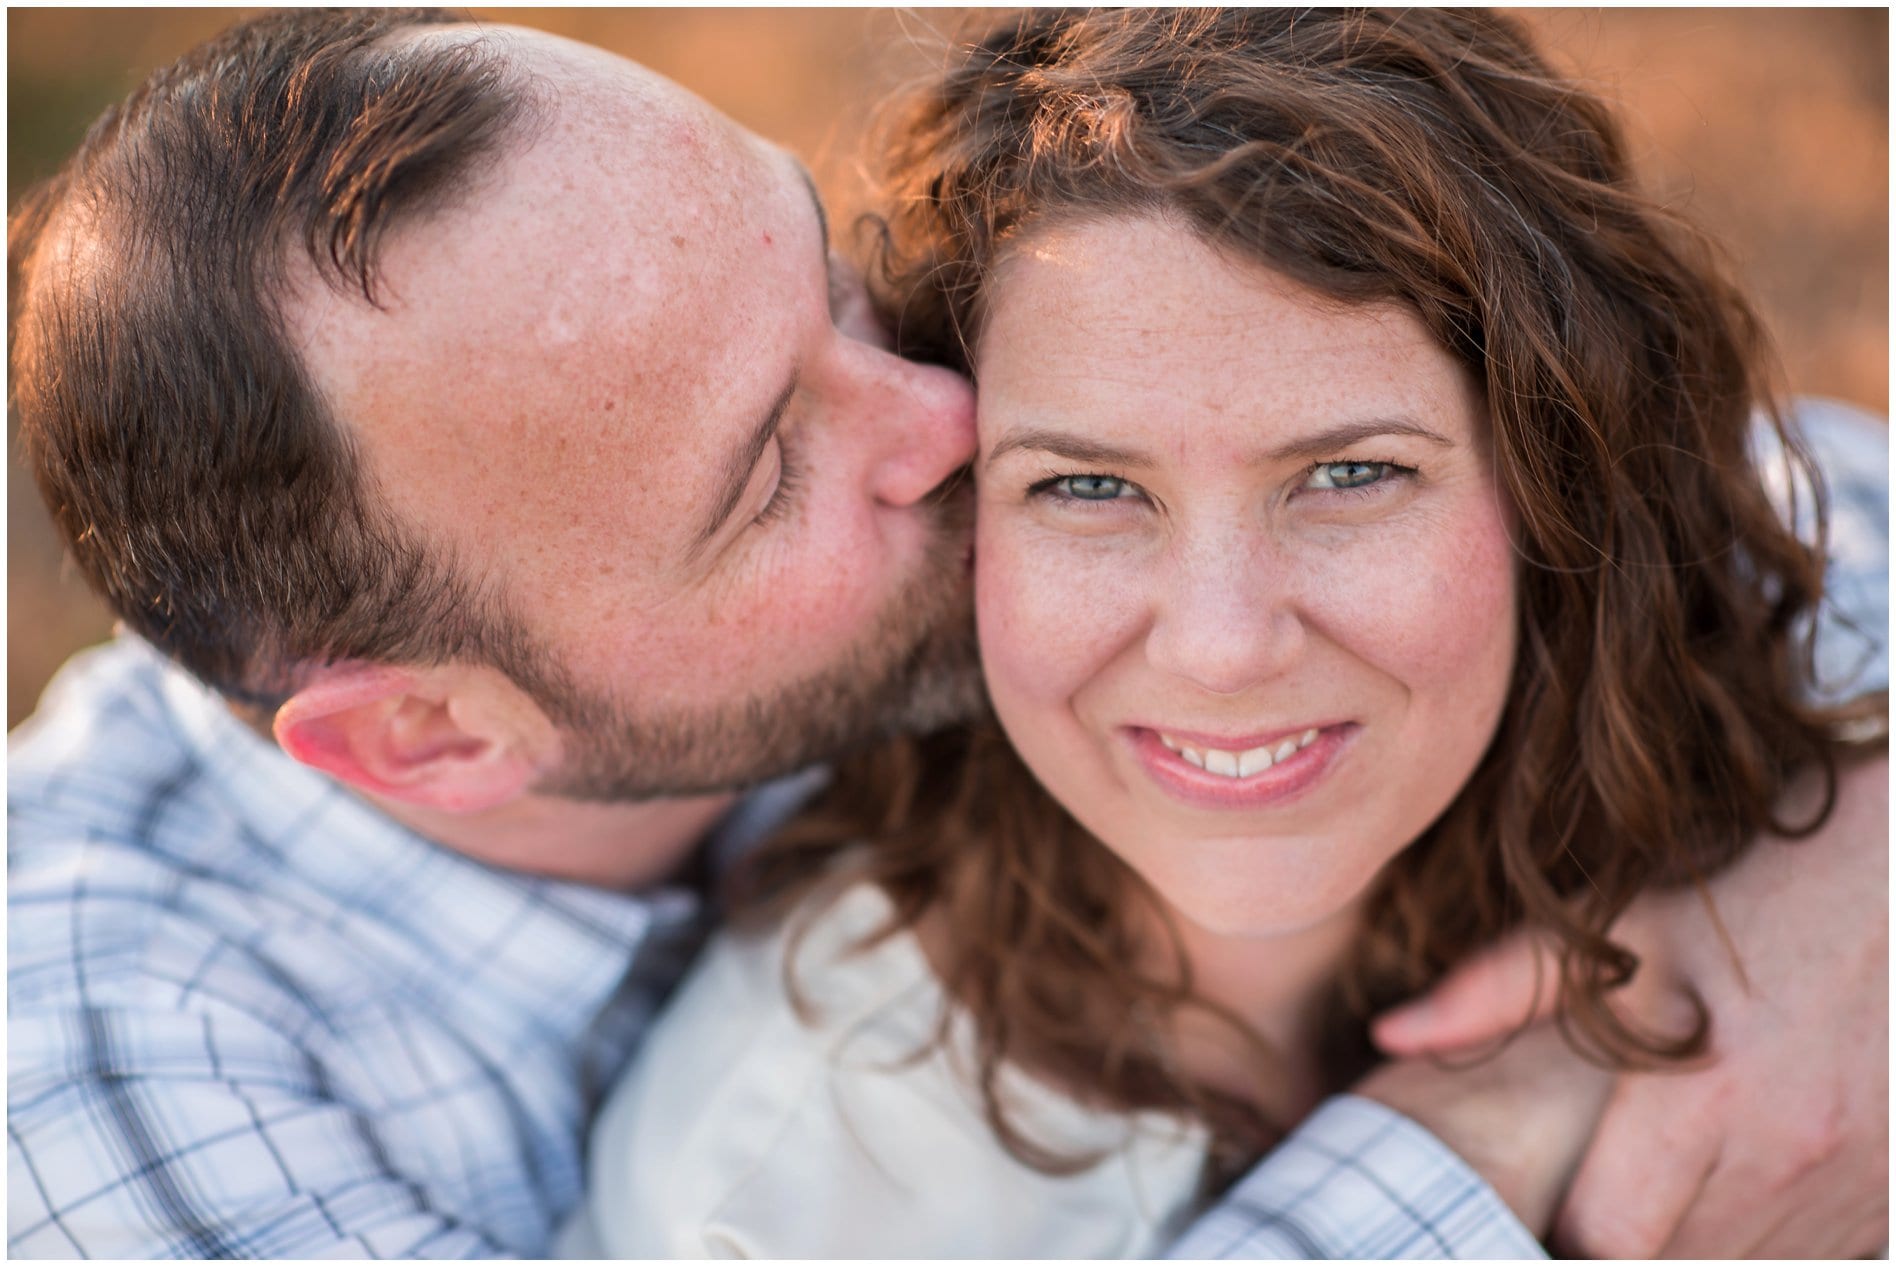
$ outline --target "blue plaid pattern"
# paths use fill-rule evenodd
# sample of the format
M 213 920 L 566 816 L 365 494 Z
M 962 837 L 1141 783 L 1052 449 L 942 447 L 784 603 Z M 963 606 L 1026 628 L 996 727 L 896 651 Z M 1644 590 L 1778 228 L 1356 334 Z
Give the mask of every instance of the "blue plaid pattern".
M 1534 1259 L 1546 1257 L 1540 1245 L 1488 1185 L 1429 1132 L 1387 1107 L 1355 1096 L 1339 1096 L 1327 1101 L 1214 1208 L 1191 1227 L 1170 1253 L 1171 1258 Z
M 10 764 L 9 1249 L 14 1255 L 115 1257 L 536 1256 L 581 1193 L 581 1140 L 594 1092 L 607 1085 L 703 931 L 698 896 L 683 890 L 629 897 L 496 871 L 425 843 L 249 731 L 212 696 L 139 642 L 127 639 L 75 659 L 13 743 Z
M 1794 421 L 1822 473 L 1828 505 L 1825 605 L 1818 615 L 1814 697 L 1834 703 L 1888 688 L 1889 456 L 1888 422 L 1848 405 L 1819 398 L 1803 398 L 1796 403 Z M 1814 518 L 1810 490 L 1793 484 L 1781 460 L 1775 433 L 1759 429 L 1753 451 L 1769 494 L 1803 537 L 1810 539 Z

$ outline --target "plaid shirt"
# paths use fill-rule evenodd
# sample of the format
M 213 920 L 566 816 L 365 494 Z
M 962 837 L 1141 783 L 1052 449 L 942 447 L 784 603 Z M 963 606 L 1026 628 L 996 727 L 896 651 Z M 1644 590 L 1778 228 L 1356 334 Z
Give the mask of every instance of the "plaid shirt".
M 581 1190 L 580 1138 L 596 1093 L 616 1071 L 701 933 L 699 898 L 683 890 L 629 897 L 489 869 L 418 838 L 244 728 L 209 693 L 134 639 L 79 656 L 14 740 L 10 763 L 9 1250 L 29 1256 L 516 1256 L 537 1254 Z
M 1176 1259 L 1274 1258 L 1345 1259 L 1539 1259 L 1547 1256 L 1538 1242 L 1488 1184 L 1430 1133 L 1402 1115 L 1374 1101 L 1347 1095 L 1329 1099 L 1184 1235 L 1167 1256 Z
M 1889 435 L 1887 421 L 1842 403 L 1818 398 L 1797 400 L 1793 420 L 1823 476 L 1829 508 L 1824 601 L 1817 623 L 1815 697 L 1831 703 L 1888 688 L 1889 572 Z M 1813 532 L 1813 505 L 1807 489 L 1793 489 L 1775 433 L 1761 428 L 1754 433 L 1754 455 L 1767 490 L 1782 513 L 1807 540 Z
M 488 869 L 411 834 L 241 726 L 214 697 L 138 642 L 128 639 L 76 658 L 14 740 L 10 759 L 9 1250 L 20 1257 L 538 1256 L 581 1193 L 581 1140 L 597 1094 L 616 1073 L 704 930 L 698 897 L 680 889 L 630 897 Z M 1180 1257 L 1532 1257 L 1540 1250 L 1484 1183 L 1422 1129 L 1372 1102 L 1343 1096 L 1324 1106 L 1189 1233 L 1174 1252 Z M 1863 631 L 1826 648 L 1825 663 L 1860 690 L 1887 684 L 1887 437 L 1844 418 L 1832 443 L 1814 433 L 1838 509 L 1832 563 L 1836 591 Z M 757 795 L 721 829 L 714 851 L 738 848 L 781 816 L 800 789 L 780 784 Z

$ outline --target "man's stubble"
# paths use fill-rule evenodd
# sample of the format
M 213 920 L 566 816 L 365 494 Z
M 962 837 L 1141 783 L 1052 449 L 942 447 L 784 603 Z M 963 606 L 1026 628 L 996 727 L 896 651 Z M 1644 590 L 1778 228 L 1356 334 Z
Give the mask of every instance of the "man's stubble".
M 560 770 L 535 788 L 542 794 L 590 802 L 622 802 L 738 791 L 901 734 L 920 734 L 972 719 L 986 706 L 976 644 L 968 561 L 973 502 L 964 478 L 953 482 L 932 509 L 931 545 L 916 573 L 881 610 L 872 627 L 837 663 L 765 695 L 643 718 L 616 700 L 563 687 L 542 702 L 562 725 L 568 754 Z

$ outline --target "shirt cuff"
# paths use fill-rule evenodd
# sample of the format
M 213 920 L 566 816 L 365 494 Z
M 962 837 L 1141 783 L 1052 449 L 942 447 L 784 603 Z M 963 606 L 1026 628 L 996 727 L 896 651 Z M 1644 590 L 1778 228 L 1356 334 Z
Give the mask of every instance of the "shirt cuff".
M 1486 1182 L 1433 1135 L 1403 1115 L 1375 1101 L 1345 1094 L 1328 1100 L 1189 1229 L 1167 1254 L 1170 1258 L 1545 1259 L 1545 1251 Z

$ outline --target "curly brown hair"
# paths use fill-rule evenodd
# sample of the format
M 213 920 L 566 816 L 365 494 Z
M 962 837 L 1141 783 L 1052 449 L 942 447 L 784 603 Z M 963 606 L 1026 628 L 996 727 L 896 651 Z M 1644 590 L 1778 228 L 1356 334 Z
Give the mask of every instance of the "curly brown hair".
M 1484 388 L 1498 478 L 1518 513 L 1520 649 L 1508 704 L 1493 743 L 1455 803 L 1377 879 L 1360 939 L 1338 982 L 1330 1073 L 1340 1084 L 1360 1070 L 1370 1011 L 1426 987 L 1468 952 L 1529 920 L 1559 938 L 1569 1038 L 1596 1058 L 1629 1065 L 1683 1058 L 1704 1048 L 1707 1017 L 1684 1036 L 1640 1032 L 1607 1006 L 1638 960 L 1606 933 L 1642 889 L 1704 882 L 1763 829 L 1799 836 L 1822 824 L 1835 793 L 1837 713 L 1803 702 L 1812 672 L 1804 629 L 1821 592 L 1821 553 L 1798 541 L 1767 497 L 1747 449 L 1755 410 L 1763 410 L 1819 503 L 1818 475 L 1772 404 L 1772 359 L 1759 321 L 1705 238 L 1637 189 L 1618 127 L 1606 106 L 1548 68 L 1517 23 L 1490 12 L 1219 10 L 1027 12 L 957 47 L 949 67 L 891 114 L 876 283 L 905 351 L 963 363 L 979 332 L 986 283 L 1013 241 L 1050 223 L 1161 213 L 1217 246 L 1345 301 L 1405 303 Z M 991 1121 L 1015 1155 L 1044 1166 L 1081 1163 L 1052 1156 L 1009 1124 L 994 1078 L 1004 1061 L 1023 1061 L 1106 1106 L 1182 1108 L 1244 1152 L 1269 1140 L 1270 1124 L 1176 1072 L 1160 1020 L 1208 1004 L 1180 953 L 1149 945 L 1151 890 L 1049 799 L 991 724 L 886 750 L 843 772 L 825 805 L 756 859 L 741 890 L 768 916 L 809 898 L 813 886 L 870 879 L 895 898 L 891 932 L 934 920 L 953 933 L 934 953 L 949 994 L 977 1020 L 980 1080 Z M 1793 774 L 1820 770 L 1826 793 L 1809 823 L 1779 822 L 1775 810 Z

